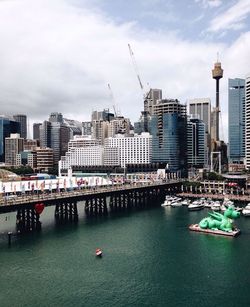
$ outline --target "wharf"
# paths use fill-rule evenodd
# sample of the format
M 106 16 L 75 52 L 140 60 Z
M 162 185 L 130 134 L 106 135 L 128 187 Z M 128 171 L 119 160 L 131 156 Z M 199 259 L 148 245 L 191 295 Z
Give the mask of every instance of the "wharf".
M 210 198 L 213 200 L 223 200 L 226 198 L 230 200 L 235 201 L 247 203 L 248 201 L 250 204 L 250 195 L 246 195 L 224 194 L 226 195 L 222 194 L 202 193 L 199 193 L 181 192 L 183 193 L 179 193 L 176 195 L 185 198 Z

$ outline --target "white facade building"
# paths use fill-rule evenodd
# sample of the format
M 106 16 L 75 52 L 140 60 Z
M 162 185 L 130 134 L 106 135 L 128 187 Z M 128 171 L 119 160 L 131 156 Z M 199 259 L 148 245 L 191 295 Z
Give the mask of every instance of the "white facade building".
M 148 133 L 143 133 L 140 135 L 136 135 L 127 137 L 123 135 L 117 135 L 114 137 L 107 138 L 105 141 L 105 149 L 110 148 L 117 148 L 119 155 L 119 163 L 121 167 L 126 167 L 127 164 L 147 164 L 151 162 L 152 156 L 152 136 Z
M 245 154 L 246 160 L 245 158 L 246 168 L 249 169 L 250 169 L 250 74 L 246 77 L 245 84 Z

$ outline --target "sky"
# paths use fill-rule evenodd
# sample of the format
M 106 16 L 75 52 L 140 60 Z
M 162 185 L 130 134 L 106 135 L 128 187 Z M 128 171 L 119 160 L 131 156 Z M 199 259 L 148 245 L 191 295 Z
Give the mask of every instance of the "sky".
M 250 0 L 78 0 L 0 0 L 0 114 L 11 115 L 17 113 L 27 114 L 30 124 L 48 119 L 50 112 L 61 112 L 64 117 L 81 121 L 91 120 L 91 111 L 96 110 L 100 111 L 107 108 L 131 119 L 132 123 L 138 120 L 143 107 L 143 95 L 151 88 L 159 88 L 163 90 L 163 97 L 179 99 L 182 104 L 193 98 L 209 97 L 215 106 L 215 82 L 212 78 L 211 71 L 218 56 L 224 70 L 224 77 L 221 81 L 221 115 L 222 123 L 219 136 L 227 142 L 228 106 L 227 90 L 228 78 L 245 78 L 250 71 Z M 142 91 L 136 78 L 139 73 L 143 86 Z M 132 60 L 127 44 L 131 45 L 134 56 Z

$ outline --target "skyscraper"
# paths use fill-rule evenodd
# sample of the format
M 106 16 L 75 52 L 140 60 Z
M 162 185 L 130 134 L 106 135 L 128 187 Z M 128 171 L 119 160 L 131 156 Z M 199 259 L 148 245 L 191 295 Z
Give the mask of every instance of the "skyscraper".
M 24 144 L 24 138 L 22 138 L 21 139 L 20 134 L 16 133 L 17 134 L 10 134 L 10 137 L 6 137 L 5 140 L 5 164 L 8 166 L 16 166 L 17 164 L 17 154 L 19 154 L 22 150 L 23 152 Z
M 4 162 L 5 160 L 5 138 L 10 136 L 11 133 L 19 133 L 20 135 L 20 123 L 15 121 L 12 119 L 6 116 L 0 116 L 0 162 Z
M 15 114 L 17 115 L 13 115 L 14 120 L 20 123 L 20 134 L 21 138 L 27 138 L 27 116 L 22 114 Z
M 63 119 L 61 113 L 53 113 L 49 116 L 51 121 L 44 121 L 40 127 L 39 126 L 40 136 L 40 146 L 44 148 L 49 147 L 47 148 L 52 148 L 54 152 L 54 163 L 57 164 L 60 159 L 60 157 L 66 153 L 68 147 L 68 143 L 70 139 L 70 128 L 63 124 Z M 56 121 L 58 118 L 59 122 Z
M 190 168 L 204 168 L 204 167 L 207 163 L 207 149 L 205 128 L 206 126 L 204 122 L 198 118 L 195 118 L 195 116 L 192 116 L 188 118 L 187 125 L 187 152 L 188 158 L 187 156 L 188 166 Z
M 237 79 L 229 79 L 228 82 L 228 127 L 229 155 L 229 163 L 243 163 L 245 156 L 245 80 L 236 78 Z
M 249 169 L 250 169 L 250 74 L 246 77 L 245 84 L 245 150 L 246 164 L 246 168 Z
M 211 102 L 210 98 L 197 98 L 195 99 L 191 99 L 188 101 L 189 109 L 189 114 L 194 116 L 197 117 L 205 123 L 205 132 L 208 134 L 210 134 L 210 130 L 211 110 Z
M 158 100 L 158 101 L 154 108 L 149 127 L 150 127 L 150 132 L 152 135 L 152 162 L 158 163 L 165 163 L 168 170 L 173 171 L 180 171 L 184 174 L 187 169 L 187 162 L 186 123 L 186 106 L 181 104 L 178 100 L 168 99 Z
M 33 139 L 38 140 L 40 139 L 40 134 L 39 127 L 43 124 L 41 123 L 34 123 L 33 126 Z
M 146 96 L 144 100 L 144 112 L 147 112 L 148 114 L 152 115 L 154 106 L 157 104 L 157 101 L 162 99 L 162 90 L 160 89 L 150 89 Z

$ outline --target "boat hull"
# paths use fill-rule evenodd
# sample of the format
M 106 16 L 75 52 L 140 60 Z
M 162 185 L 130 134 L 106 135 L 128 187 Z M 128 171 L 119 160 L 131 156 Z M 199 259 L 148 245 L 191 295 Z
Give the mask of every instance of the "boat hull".
M 235 230 L 231 232 L 227 232 L 219 230 L 205 229 L 200 228 L 198 224 L 193 224 L 189 226 L 189 229 L 192 231 L 200 232 L 208 234 L 219 235 L 234 237 L 240 234 L 240 230 L 239 229 L 235 229 Z
M 199 206 L 195 207 L 188 207 L 188 211 L 196 211 L 204 209 L 204 206 Z

